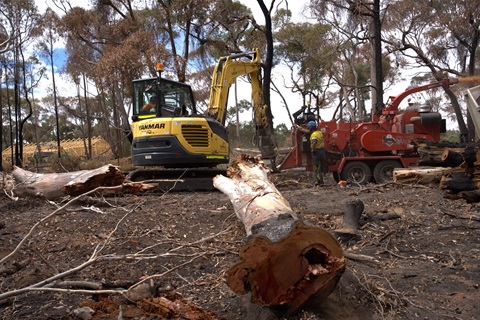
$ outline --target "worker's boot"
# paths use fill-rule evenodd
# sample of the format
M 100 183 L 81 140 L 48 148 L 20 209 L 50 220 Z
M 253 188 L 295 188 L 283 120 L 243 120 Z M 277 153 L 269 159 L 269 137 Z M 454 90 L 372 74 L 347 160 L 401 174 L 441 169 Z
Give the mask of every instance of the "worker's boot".
M 313 177 L 314 185 L 317 186 L 322 186 L 324 183 L 323 175 L 322 174 L 318 174 L 316 170 L 314 170 L 313 173 Z
M 343 220 L 343 227 L 340 229 L 334 230 L 334 234 L 342 241 L 345 242 L 354 239 L 358 237 L 358 232 L 360 221 L 360 217 L 364 210 L 364 204 L 361 200 L 357 199 L 347 203 L 345 208 Z

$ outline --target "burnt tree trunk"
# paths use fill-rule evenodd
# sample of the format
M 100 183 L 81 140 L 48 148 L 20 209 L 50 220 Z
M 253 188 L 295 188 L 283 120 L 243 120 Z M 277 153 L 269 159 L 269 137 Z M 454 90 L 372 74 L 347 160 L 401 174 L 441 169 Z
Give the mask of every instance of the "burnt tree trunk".
M 288 203 L 269 180 L 266 168 L 261 161 L 242 154 L 235 160 L 227 172 L 228 178 L 220 175 L 214 178 L 214 186 L 229 197 L 238 218 L 244 225 L 249 241 L 241 250 L 240 255 L 241 260 L 228 271 L 227 283 L 231 290 L 241 294 L 251 292 L 251 302 L 267 306 L 288 316 L 294 314 L 310 303 L 325 299 L 335 287 L 344 271 L 346 263 L 341 246 L 331 233 L 320 227 L 305 225 L 297 216 Z
M 415 140 L 413 142 L 419 155 L 419 165 L 422 166 L 445 167 L 454 167 L 458 166 L 463 162 L 463 158 L 462 154 L 464 150 L 465 145 L 460 144 L 456 143 L 444 142 L 438 142 L 423 140 Z
M 445 164 L 445 166 L 454 168 L 455 167 L 459 167 L 464 161 L 463 155 L 461 152 L 455 151 L 452 149 L 447 149 L 449 148 L 445 149 L 441 157 L 441 162 Z
M 440 182 L 440 189 L 447 190 L 452 193 L 458 193 L 462 191 L 469 191 L 477 189 L 477 187 L 473 181 L 463 172 L 452 172 L 451 174 L 445 175 L 442 178 Z

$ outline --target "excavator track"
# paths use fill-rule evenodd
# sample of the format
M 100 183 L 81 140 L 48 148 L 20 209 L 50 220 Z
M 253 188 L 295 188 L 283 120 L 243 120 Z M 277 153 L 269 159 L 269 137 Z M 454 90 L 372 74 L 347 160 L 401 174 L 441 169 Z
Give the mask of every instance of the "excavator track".
M 156 184 L 157 186 L 156 190 L 163 191 L 210 191 L 217 190 L 213 185 L 213 178 L 219 174 L 226 175 L 226 169 L 210 168 L 149 168 L 147 169 L 143 168 L 132 171 L 127 174 L 126 179 L 133 182 L 139 182 Z

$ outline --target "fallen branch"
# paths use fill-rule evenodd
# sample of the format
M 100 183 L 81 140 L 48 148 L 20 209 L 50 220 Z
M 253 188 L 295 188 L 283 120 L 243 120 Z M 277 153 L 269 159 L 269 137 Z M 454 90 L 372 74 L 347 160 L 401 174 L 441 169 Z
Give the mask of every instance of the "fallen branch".
M 469 214 L 465 214 L 461 215 L 450 212 L 444 211 L 442 211 L 443 214 L 456 218 L 461 219 L 472 220 L 476 221 L 480 221 L 480 217 L 475 215 Z
M 149 254 L 144 252 L 155 247 L 151 246 L 142 249 L 135 253 L 121 255 L 111 254 L 100 255 L 117 231 L 124 220 L 142 204 L 138 202 L 133 209 L 127 211 L 117 223 L 111 232 L 107 235 L 106 239 L 97 245 L 88 260 L 70 269 L 52 276 L 48 278 L 26 287 L 0 293 L 0 301 L 30 292 L 38 291 L 68 293 L 85 294 L 117 294 L 126 295 L 131 292 L 147 280 L 164 277 L 168 274 L 191 263 L 196 260 L 207 255 L 214 255 L 218 253 L 211 250 L 199 253 L 185 254 L 177 253 L 180 249 L 188 247 L 198 247 L 198 244 L 211 240 L 228 231 L 228 229 L 190 243 L 181 243 L 180 245 L 160 254 Z M 131 285 L 128 289 L 122 288 L 117 288 L 105 290 L 101 288 L 101 284 L 84 281 L 58 281 L 79 272 L 99 262 L 110 261 L 155 260 L 161 258 L 173 257 L 191 258 L 185 262 L 177 265 L 159 274 L 150 275 Z M 28 232 L 13 251 L 2 259 L 0 261 L 3 264 L 19 251 L 39 226 L 58 214 L 74 202 L 85 196 L 107 189 L 115 188 L 117 187 L 100 187 L 75 197 L 36 223 Z
M 361 254 L 358 254 L 347 251 L 344 251 L 343 253 L 346 258 L 353 260 L 360 261 L 364 261 L 371 262 L 377 264 L 378 264 L 381 262 L 373 257 Z

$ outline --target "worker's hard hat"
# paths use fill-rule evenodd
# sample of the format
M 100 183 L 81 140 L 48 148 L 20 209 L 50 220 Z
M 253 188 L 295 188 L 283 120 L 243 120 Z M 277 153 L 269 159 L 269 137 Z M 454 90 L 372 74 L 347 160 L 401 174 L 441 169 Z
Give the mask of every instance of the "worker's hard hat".
M 307 129 L 317 128 L 317 125 L 315 121 L 309 121 L 307 124 Z

